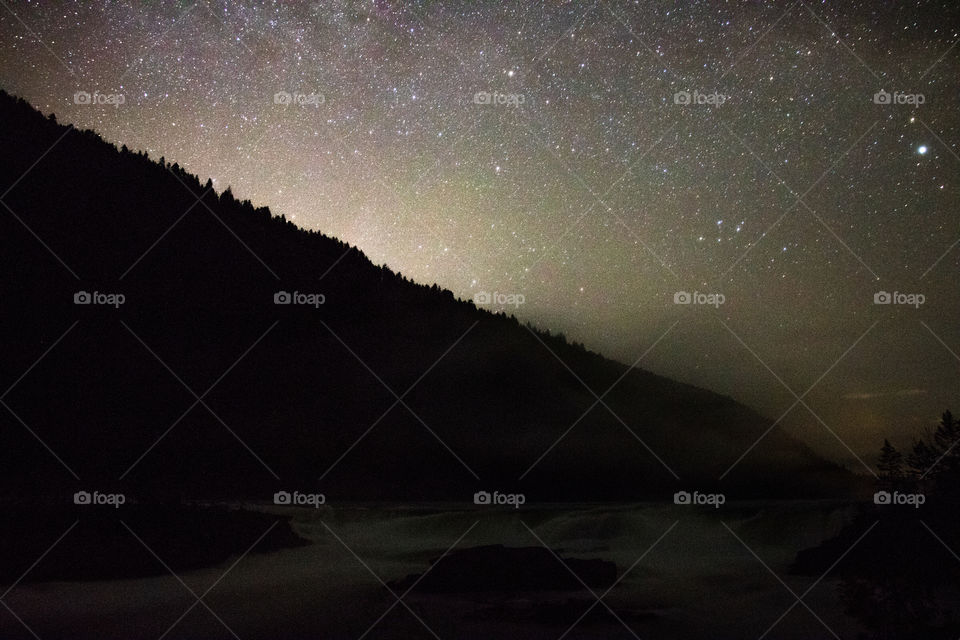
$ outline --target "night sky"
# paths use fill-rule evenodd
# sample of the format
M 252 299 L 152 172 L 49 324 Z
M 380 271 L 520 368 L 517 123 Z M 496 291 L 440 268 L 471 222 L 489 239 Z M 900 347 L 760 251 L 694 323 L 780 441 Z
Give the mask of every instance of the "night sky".
M 960 412 L 960 309 L 956 285 L 960 261 L 960 7 L 954 3 L 511 2 L 507 3 L 273 2 L 52 3 L 2 1 L 0 9 L 0 86 L 63 122 L 97 130 L 106 140 L 161 157 L 302 225 L 355 244 L 372 259 L 422 283 L 436 283 L 467 299 L 482 291 L 523 294 L 525 304 L 507 310 L 629 364 L 645 354 L 638 366 L 732 396 L 777 419 L 780 427 L 804 438 L 824 455 L 862 470 L 850 449 L 871 463 L 885 434 L 902 446 L 948 407 Z M 873 304 L 878 291 L 924 295 L 922 306 Z M 722 305 L 674 304 L 679 291 L 722 295 Z M 76 92 L 123 97 L 123 104 L 77 104 Z

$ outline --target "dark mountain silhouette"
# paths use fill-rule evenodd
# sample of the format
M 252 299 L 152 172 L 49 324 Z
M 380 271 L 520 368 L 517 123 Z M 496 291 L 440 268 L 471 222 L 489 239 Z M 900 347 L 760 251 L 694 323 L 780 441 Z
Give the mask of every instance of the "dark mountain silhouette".
M 504 315 L 481 310 L 437 287 L 417 284 L 383 266 L 375 266 L 358 249 L 235 199 L 229 189 L 219 194 L 178 166 L 105 143 L 96 133 L 68 128 L 3 92 L 0 101 L 0 252 L 2 256 L 0 393 L 9 410 L 0 406 L 0 470 L 7 491 L 41 493 L 79 487 L 118 488 L 134 496 L 268 496 L 278 489 L 322 490 L 329 501 L 373 499 L 441 499 L 470 501 L 475 490 L 524 491 L 528 505 L 543 500 L 617 500 L 668 495 L 678 489 L 719 487 L 734 497 L 832 495 L 850 476 L 776 428 L 719 484 L 717 479 L 769 426 L 771 422 L 733 400 L 641 370 L 631 370 L 603 401 L 679 476 L 679 481 L 600 403 L 577 422 L 596 400 L 577 377 L 600 395 L 628 368 Z M 323 293 L 323 306 L 273 304 L 277 291 Z M 122 306 L 73 304 L 77 291 L 124 294 Z M 576 425 L 520 482 L 519 477 L 576 421 Z

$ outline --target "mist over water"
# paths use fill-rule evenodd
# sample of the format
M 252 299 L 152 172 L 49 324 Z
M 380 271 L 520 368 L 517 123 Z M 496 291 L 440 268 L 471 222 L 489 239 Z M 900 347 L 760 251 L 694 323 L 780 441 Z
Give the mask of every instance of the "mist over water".
M 334 638 L 356 638 L 395 601 L 371 572 L 387 583 L 424 571 L 466 532 L 456 549 L 496 544 L 520 548 L 547 545 L 563 558 L 599 558 L 615 562 L 620 574 L 633 567 L 603 600 L 641 636 L 737 638 L 760 633 L 777 618 L 766 613 L 788 608 L 793 598 L 738 539 L 737 535 L 774 571 L 800 592 L 810 580 L 787 575 L 797 550 L 819 544 L 851 522 L 853 503 L 814 501 L 732 503 L 720 510 L 661 504 L 585 505 L 547 505 L 520 509 L 445 508 L 427 504 L 391 508 L 376 504 L 303 509 L 246 504 L 253 509 L 291 516 L 294 530 L 312 542 L 311 546 L 246 557 L 204 599 L 250 639 L 275 637 L 277 627 Z M 34 627 L 43 638 L 123 638 L 133 629 L 163 631 L 192 603 L 190 593 L 171 576 L 116 582 L 55 583 L 20 587 L 10 601 L 23 616 L 38 616 L 51 597 L 64 604 L 57 619 L 45 619 Z M 499 637 L 556 638 L 596 601 L 585 587 L 579 590 L 441 595 L 413 592 L 404 599 L 441 637 L 480 638 L 496 627 Z M 570 636 L 578 638 L 630 636 L 623 626 L 599 604 L 591 616 L 579 621 Z M 832 593 L 835 585 L 828 579 L 810 595 L 810 605 L 838 631 L 856 628 L 854 622 L 845 616 Z M 231 637 L 200 605 L 177 625 L 174 637 Z M 426 632 L 411 614 L 400 605 L 377 625 L 376 638 Z M 200 595 L 229 568 L 230 562 L 179 576 Z M 794 620 L 778 629 L 778 637 L 804 638 L 823 630 L 810 615 L 808 620 Z

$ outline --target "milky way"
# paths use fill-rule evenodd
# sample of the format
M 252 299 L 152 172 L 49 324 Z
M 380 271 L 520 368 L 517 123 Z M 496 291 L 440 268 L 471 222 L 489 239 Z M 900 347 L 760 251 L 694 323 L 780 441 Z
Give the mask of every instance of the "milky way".
M 0 85 L 62 121 L 95 129 L 107 140 L 165 158 L 301 225 L 354 243 L 372 259 L 423 283 L 438 283 L 465 299 L 482 291 L 523 294 L 524 306 L 507 310 L 624 361 L 661 373 L 734 396 L 769 415 L 834 459 L 852 462 L 850 450 L 871 456 L 881 432 L 905 441 L 950 405 L 958 410 L 960 332 L 955 284 L 960 263 L 960 124 L 956 78 L 960 76 L 960 9 L 950 3 L 886 7 L 879 3 L 567 3 L 157 3 L 46 3 L 5 1 L 0 9 Z M 923 294 L 922 304 L 877 304 L 876 293 Z

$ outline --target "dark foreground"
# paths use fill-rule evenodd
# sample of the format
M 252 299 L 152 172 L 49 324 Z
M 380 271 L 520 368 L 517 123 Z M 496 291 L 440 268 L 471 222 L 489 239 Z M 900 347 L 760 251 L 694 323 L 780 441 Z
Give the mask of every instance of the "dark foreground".
M 856 637 L 863 627 L 844 611 L 839 580 L 790 573 L 798 553 L 835 537 L 855 521 L 861 505 L 829 501 L 730 503 L 718 509 L 683 505 L 555 505 L 517 509 L 468 505 L 389 507 L 365 505 L 295 509 L 263 505 L 212 509 L 220 515 L 191 516 L 195 523 L 205 518 L 210 529 L 192 533 L 208 554 L 206 567 L 188 567 L 200 554 L 188 559 L 147 525 L 144 515 L 117 510 L 117 519 L 129 527 L 129 540 L 143 562 L 111 560 L 84 530 L 86 516 L 2 598 L 9 609 L 0 619 L 0 637 L 57 639 L 170 638 L 442 638 L 738 638 L 767 636 L 773 638 Z M 54 582 L 43 581 L 56 573 L 60 545 L 72 554 L 85 554 L 114 569 L 126 562 L 131 575 L 97 579 L 62 576 Z M 17 555 L 5 544 L 4 565 Z M 221 526 L 229 519 L 235 527 L 230 534 Z

